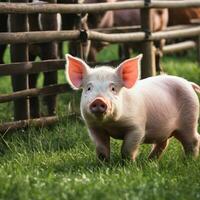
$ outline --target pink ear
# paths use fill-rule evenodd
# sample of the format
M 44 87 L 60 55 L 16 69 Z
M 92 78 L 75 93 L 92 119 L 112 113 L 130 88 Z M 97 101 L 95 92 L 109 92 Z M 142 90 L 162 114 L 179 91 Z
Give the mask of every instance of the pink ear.
M 138 79 L 139 79 L 140 75 L 140 65 L 142 57 L 142 54 L 140 54 L 140 55 L 134 58 L 128 59 L 121 63 L 117 69 L 117 71 L 121 78 L 125 87 L 128 88 L 129 88 L 133 87 Z
M 65 55 L 66 59 L 66 74 L 69 84 L 75 89 L 79 89 L 81 87 L 83 79 L 84 74 L 85 76 L 87 65 L 81 59 L 74 57 L 68 54 Z

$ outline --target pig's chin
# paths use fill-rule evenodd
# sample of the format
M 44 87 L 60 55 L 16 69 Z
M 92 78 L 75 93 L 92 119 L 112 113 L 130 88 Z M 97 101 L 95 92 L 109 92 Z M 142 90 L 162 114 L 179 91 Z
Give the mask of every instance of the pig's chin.
M 88 118 L 88 120 L 94 123 L 101 123 L 109 121 L 110 117 L 110 114 L 108 112 L 102 113 L 94 113 L 96 114 L 89 112 L 88 111 L 87 116 L 84 117 Z
M 94 113 L 96 114 L 91 113 L 91 115 L 93 118 L 94 119 L 102 121 L 106 120 L 107 116 L 107 113 Z

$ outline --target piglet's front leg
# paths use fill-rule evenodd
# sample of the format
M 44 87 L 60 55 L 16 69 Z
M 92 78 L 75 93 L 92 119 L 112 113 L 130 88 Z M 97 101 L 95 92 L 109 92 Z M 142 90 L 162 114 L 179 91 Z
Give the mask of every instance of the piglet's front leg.
M 138 129 L 136 130 L 130 131 L 127 133 L 125 135 L 121 149 L 122 160 L 123 159 L 127 159 L 135 161 L 136 156 L 139 149 L 140 144 L 141 144 L 144 137 L 144 131 Z
M 109 161 L 110 157 L 110 137 L 105 131 L 92 128 L 89 128 L 89 131 L 90 135 L 92 138 L 95 144 L 96 149 L 96 153 L 97 157 L 100 161 Z

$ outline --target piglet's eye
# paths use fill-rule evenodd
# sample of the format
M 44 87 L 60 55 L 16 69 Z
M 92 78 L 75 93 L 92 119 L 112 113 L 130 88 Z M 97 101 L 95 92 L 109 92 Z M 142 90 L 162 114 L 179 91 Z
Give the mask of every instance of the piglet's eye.
M 111 92 L 113 92 L 115 94 L 117 92 L 116 87 L 114 84 L 111 84 L 110 87 Z
M 86 89 L 87 92 L 90 92 L 92 90 L 92 86 L 93 85 L 89 84 Z

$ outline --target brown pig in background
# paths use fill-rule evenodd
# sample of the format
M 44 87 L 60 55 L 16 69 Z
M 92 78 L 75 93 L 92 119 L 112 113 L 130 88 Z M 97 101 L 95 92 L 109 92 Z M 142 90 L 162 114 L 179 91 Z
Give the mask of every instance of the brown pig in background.
M 135 58 L 128 59 L 123 62 L 116 68 L 106 66 L 91 68 L 82 60 L 66 54 L 66 74 L 69 84 L 75 89 L 82 89 L 81 106 L 81 114 L 88 128 L 89 133 L 95 144 L 96 148 L 97 157 L 102 160 L 109 160 L 110 152 L 110 137 L 123 140 L 121 151 L 122 158 L 127 158 L 135 160 L 140 143 L 150 143 L 154 145 L 148 158 L 158 158 L 167 146 L 170 137 L 173 136 L 181 142 L 184 148 L 186 154 L 191 154 L 196 157 L 199 155 L 200 137 L 197 131 L 199 112 L 199 101 L 195 90 L 200 93 L 200 87 L 196 84 L 179 77 L 164 75 L 138 80 L 140 75 L 140 65 L 142 57 L 141 55 Z

